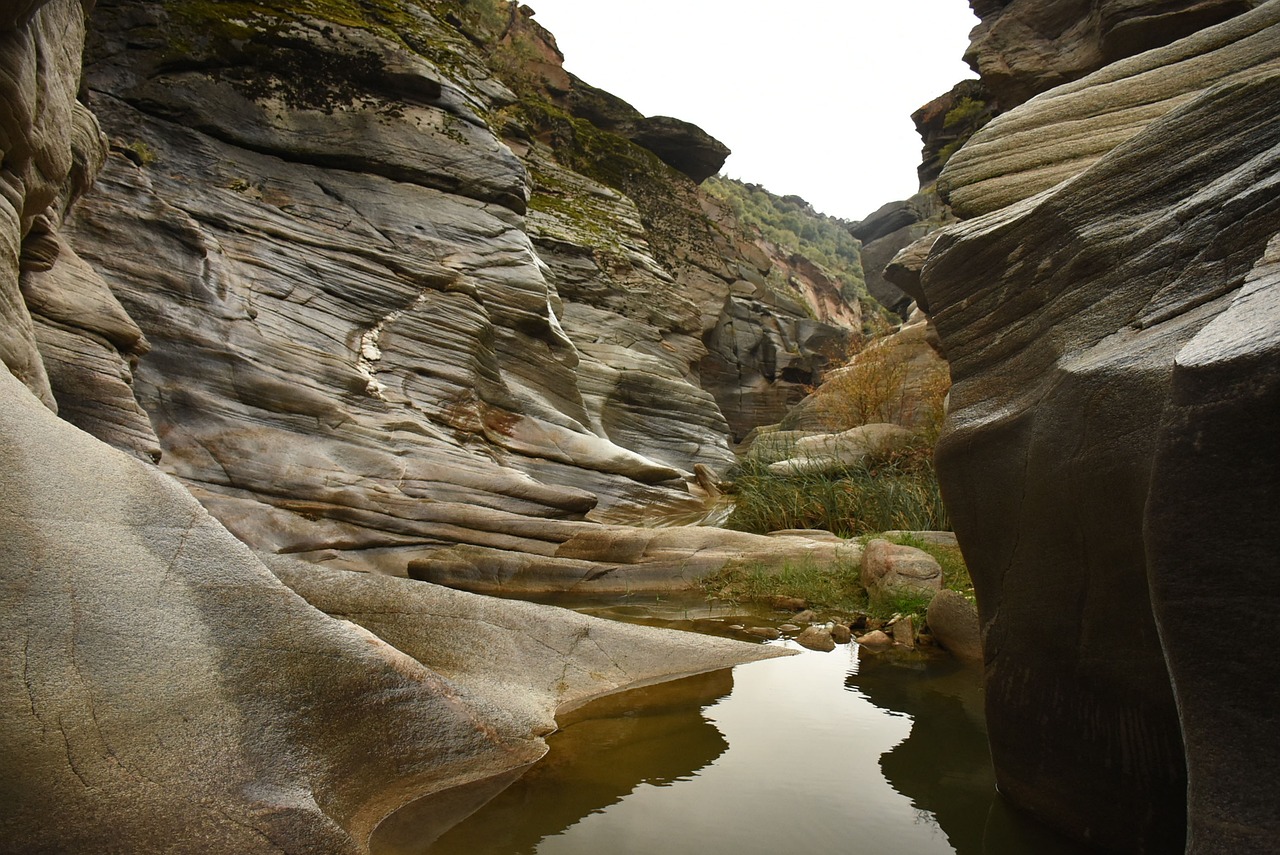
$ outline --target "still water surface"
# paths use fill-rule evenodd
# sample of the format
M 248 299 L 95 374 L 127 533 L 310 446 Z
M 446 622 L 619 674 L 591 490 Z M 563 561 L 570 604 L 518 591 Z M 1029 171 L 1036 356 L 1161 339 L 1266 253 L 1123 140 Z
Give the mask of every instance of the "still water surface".
M 374 855 L 531 855 L 748 855 L 806 850 L 849 853 L 952 853 L 1070 855 L 1087 852 L 1008 811 L 996 793 L 987 750 L 978 671 L 945 657 L 860 656 L 856 645 L 840 646 L 830 653 L 807 651 L 784 639 L 799 655 L 755 663 L 606 697 L 562 717 L 548 755 L 465 820 L 437 837 L 439 800 L 426 799 L 391 816 L 375 834 Z M 692 621 L 660 618 L 628 608 L 596 610 L 641 622 L 722 630 L 733 618 L 720 615 Z

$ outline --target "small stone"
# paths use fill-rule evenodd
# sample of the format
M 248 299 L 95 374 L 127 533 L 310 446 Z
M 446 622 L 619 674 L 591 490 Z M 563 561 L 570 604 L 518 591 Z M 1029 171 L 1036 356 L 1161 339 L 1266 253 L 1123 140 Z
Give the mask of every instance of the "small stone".
M 881 648 L 890 646 L 894 642 L 885 633 L 879 630 L 873 630 L 857 638 L 858 644 L 864 646 L 872 648 Z
M 983 662 L 980 624 L 976 607 L 960 594 L 949 590 L 943 590 L 933 598 L 928 607 L 927 618 L 929 628 L 940 644 L 960 660 L 973 663 Z
M 848 644 L 852 638 L 852 633 L 850 627 L 840 623 L 836 623 L 831 627 L 830 634 L 834 642 L 838 644 Z
M 913 619 L 907 615 L 894 621 L 891 631 L 893 640 L 898 643 L 910 648 L 915 648 L 915 631 Z
M 778 629 L 782 632 L 787 633 L 800 631 L 801 627 L 791 623 L 786 623 L 779 626 Z
M 798 623 L 812 623 L 816 621 L 817 617 L 815 613 L 811 610 L 806 609 L 806 610 L 800 612 L 793 617 L 793 620 Z
M 821 626 L 808 626 L 794 639 L 798 644 L 812 650 L 827 652 L 834 650 L 835 643 L 829 630 Z
M 769 599 L 770 606 L 776 609 L 787 611 L 799 611 L 807 608 L 808 602 L 804 599 L 786 596 L 774 596 Z
M 770 627 L 757 627 L 749 627 L 744 630 L 747 634 L 769 640 L 775 640 L 781 637 L 781 632 L 777 629 Z

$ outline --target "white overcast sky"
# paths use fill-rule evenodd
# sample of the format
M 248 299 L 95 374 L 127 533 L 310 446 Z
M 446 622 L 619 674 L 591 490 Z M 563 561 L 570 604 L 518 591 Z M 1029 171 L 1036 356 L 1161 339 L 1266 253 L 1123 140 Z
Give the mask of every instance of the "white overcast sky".
M 764 186 L 776 194 L 799 194 L 824 213 L 858 220 L 886 202 L 907 197 L 916 191 L 920 143 L 909 114 L 972 73 L 961 59 L 975 20 L 965 0 L 602 0 L 524 0 L 536 13 L 536 20 L 555 35 L 567 69 L 589 83 L 625 99 L 646 115 L 671 115 L 699 125 L 733 149 L 723 173 Z

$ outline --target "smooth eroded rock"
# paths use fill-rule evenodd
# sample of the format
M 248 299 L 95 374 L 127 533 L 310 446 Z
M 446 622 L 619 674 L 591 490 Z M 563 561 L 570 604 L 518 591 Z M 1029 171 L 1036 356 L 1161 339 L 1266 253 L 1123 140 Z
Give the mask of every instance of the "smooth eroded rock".
M 1270 292 L 1261 262 L 1277 229 L 1280 79 L 1274 72 L 1280 4 L 1272 2 L 1190 38 L 1120 63 L 1033 101 L 988 125 L 970 145 L 979 159 L 1004 146 L 1012 157 L 990 174 L 1021 202 L 943 231 L 923 268 L 923 286 L 952 365 L 950 424 L 936 451 L 940 483 L 974 580 L 984 626 L 988 724 L 1001 793 L 1066 832 L 1112 848 L 1182 849 L 1189 769 L 1233 755 L 1231 780 L 1273 780 L 1265 755 L 1246 758 L 1231 747 L 1275 741 L 1268 719 L 1239 716 L 1233 729 L 1211 727 L 1212 707 L 1233 702 L 1214 681 L 1216 670 L 1176 665 L 1188 653 L 1174 635 L 1190 626 L 1188 615 L 1216 613 L 1214 597 L 1183 597 L 1195 565 L 1207 586 L 1220 572 L 1180 558 L 1188 531 L 1210 531 L 1228 513 L 1237 531 L 1265 530 L 1267 502 L 1246 478 L 1237 494 L 1208 502 L 1182 473 L 1232 467 L 1232 458 L 1196 451 L 1187 415 L 1208 392 L 1180 367 L 1183 349 L 1203 336 L 1226 342 L 1211 397 L 1221 436 L 1267 428 L 1254 392 L 1266 397 L 1268 336 L 1242 334 L 1245 315 L 1230 312 Z M 1275 810 L 1253 808 L 1198 778 L 1191 786 L 1191 829 L 1223 828 L 1229 816 L 1240 841 L 1264 839 L 1275 827 Z M 1025 180 L 1016 159 L 1053 156 L 1034 144 L 1041 134 L 1055 135 L 1062 150 L 1082 153 L 1070 179 L 1029 199 L 1048 184 Z M 1114 141 L 1096 135 L 1082 148 L 1054 127 L 1072 104 L 1093 115 L 1105 104 L 1124 112 Z M 1238 644 L 1232 662 L 1264 675 L 1273 665 L 1244 651 L 1267 649 L 1261 636 L 1258 645 Z M 1193 838 L 1194 851 L 1221 851 L 1208 831 Z M 1253 564 L 1246 546 L 1240 561 L 1219 553 L 1223 567 Z M 1183 392 L 1183 376 L 1199 391 Z
M 928 605 L 926 619 L 930 632 L 938 643 L 961 661 L 979 663 L 983 661 L 981 631 L 977 608 L 962 595 L 954 591 L 944 589 L 936 594 Z
M 800 645 L 808 649 L 823 652 L 829 652 L 835 649 L 836 643 L 831 632 L 827 628 L 820 626 L 808 626 L 797 635 L 794 640 Z
M 942 570 L 937 561 L 927 553 L 914 547 L 898 545 L 882 539 L 873 539 L 867 543 L 862 556 L 861 580 L 869 595 L 876 599 L 900 595 L 919 595 L 935 592 L 942 589 Z

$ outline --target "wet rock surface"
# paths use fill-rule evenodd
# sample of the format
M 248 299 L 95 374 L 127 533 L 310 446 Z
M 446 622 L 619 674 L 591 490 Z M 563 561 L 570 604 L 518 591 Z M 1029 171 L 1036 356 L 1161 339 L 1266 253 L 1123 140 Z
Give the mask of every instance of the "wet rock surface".
M 824 652 L 829 652 L 835 649 L 836 643 L 830 630 L 822 626 L 809 626 L 802 630 L 794 639 L 796 643 L 808 649 Z

